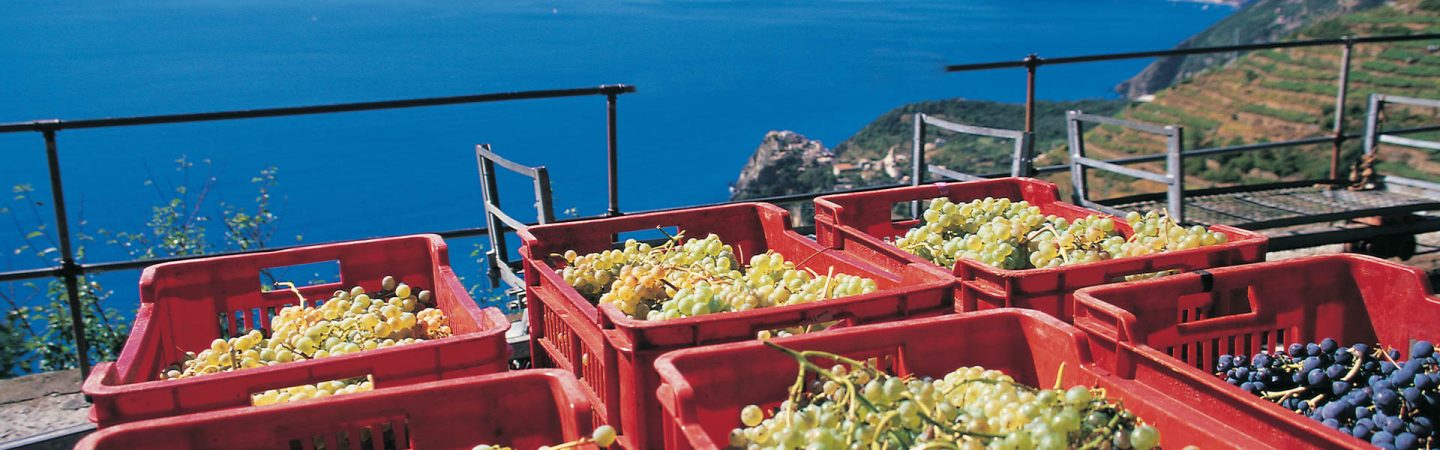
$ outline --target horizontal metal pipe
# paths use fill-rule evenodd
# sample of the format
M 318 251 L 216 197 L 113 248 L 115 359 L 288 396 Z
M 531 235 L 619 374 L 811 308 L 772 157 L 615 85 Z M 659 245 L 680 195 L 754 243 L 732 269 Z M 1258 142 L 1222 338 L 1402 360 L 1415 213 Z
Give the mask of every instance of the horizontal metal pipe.
M 365 111 L 516 100 L 620 94 L 635 92 L 635 86 L 617 84 L 583 88 L 505 92 L 456 96 L 306 106 L 163 115 L 92 119 L 68 121 L 56 120 L 46 120 L 16 123 L 0 124 L 0 133 L 129 126 L 242 119 Z
M 1018 139 L 1024 137 L 1024 131 L 1011 130 L 960 124 L 933 117 L 934 116 L 924 115 L 924 122 L 942 129 L 962 133 L 973 134 L 999 138 Z
M 1170 136 L 1177 127 L 1151 123 L 1083 113 L 1071 112 L 1070 119 L 1091 123 L 1118 126 L 1162 135 Z
M 1382 135 L 1378 138 L 1379 142 L 1432 150 L 1440 150 L 1440 142 L 1408 138 L 1390 135 Z
M 1052 65 L 1186 55 L 1305 47 L 1336 45 L 1344 45 L 1347 41 L 1357 44 L 1411 41 L 1440 39 L 1440 34 L 1419 34 L 1417 35 L 1396 35 L 1322 39 L 1206 47 L 1180 48 L 1161 50 L 1098 54 L 1052 58 L 1036 58 L 1034 65 Z M 951 65 L 946 67 L 947 71 L 954 72 L 1026 67 L 1027 60 L 1007 61 Z
M 1086 157 L 1077 157 L 1075 162 L 1085 166 L 1104 170 L 1129 176 L 1148 180 L 1166 184 L 1170 184 L 1175 181 L 1166 175 L 1142 171 L 1107 162 Z

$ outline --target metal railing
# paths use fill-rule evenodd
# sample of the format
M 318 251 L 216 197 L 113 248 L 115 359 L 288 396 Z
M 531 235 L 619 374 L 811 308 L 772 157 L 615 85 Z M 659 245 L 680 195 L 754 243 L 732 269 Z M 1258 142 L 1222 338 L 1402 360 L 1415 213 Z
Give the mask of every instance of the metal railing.
M 488 238 L 491 246 L 486 254 L 487 274 L 492 288 L 497 288 L 503 282 L 512 289 L 523 289 L 524 282 L 508 261 L 508 244 L 505 232 L 524 230 L 531 226 L 512 217 L 501 209 L 495 165 L 532 179 L 535 194 L 536 224 L 547 224 L 555 221 L 548 169 L 543 166 L 531 167 L 510 161 L 493 152 L 487 143 L 475 147 L 481 182 Z
M 1186 155 L 1220 154 L 1241 151 L 1318 144 L 1328 142 L 1332 143 L 1330 179 L 1339 179 L 1340 146 L 1347 140 L 1358 138 L 1358 134 L 1346 133 L 1343 129 L 1345 114 L 1344 102 L 1348 93 L 1351 54 L 1355 45 L 1431 40 L 1440 40 L 1440 34 L 1429 33 L 1425 34 L 1380 36 L 1351 36 L 1329 39 L 1317 39 L 1240 45 L 1182 48 L 1163 50 L 1114 53 L 1050 58 L 1043 58 L 1033 53 L 1018 61 L 1009 61 L 951 65 L 945 69 L 950 72 L 961 72 L 1013 68 L 1026 69 L 1024 132 L 1035 133 L 1035 88 L 1038 69 L 1043 66 L 1217 53 L 1245 52 L 1249 51 L 1334 46 L 1340 46 L 1342 51 L 1337 85 L 1334 117 L 1330 136 L 1308 138 L 1288 141 L 1215 148 L 1190 151 Z M 1070 171 L 1068 163 L 1048 166 L 1028 168 L 1030 174 L 1044 174 Z M 1133 159 L 1125 158 L 1109 161 L 1118 164 L 1162 160 L 1164 155 L 1149 155 Z M 1027 156 L 1032 158 L 1035 152 L 1032 140 L 1027 149 Z M 1425 127 L 1422 131 L 1431 131 L 1440 127 Z M 1402 134 L 1397 131 L 1390 134 Z
M 56 134 L 61 131 L 84 129 L 249 119 L 519 100 L 587 96 L 606 96 L 608 216 L 620 214 L 618 183 L 618 148 L 616 130 L 616 100 L 619 95 L 635 92 L 635 87 L 624 85 L 607 85 L 587 88 L 496 93 L 460 96 L 183 114 L 62 121 L 46 120 L 0 125 L 0 133 L 38 132 L 44 138 L 61 262 L 57 266 L 0 273 L 0 282 L 28 279 L 60 277 L 65 280 L 67 299 L 73 324 L 81 324 L 77 279 L 87 273 L 135 269 L 158 263 L 191 259 L 203 256 L 185 256 L 82 264 L 75 261 L 62 187 Z M 1440 40 L 1440 34 L 1419 34 L 1403 36 L 1352 37 L 1241 45 L 1176 49 L 1049 58 L 1032 54 L 1021 60 L 947 66 L 947 70 L 953 72 L 1024 67 L 1026 71 L 1024 133 L 1031 138 L 1020 140 L 1024 151 L 1011 173 L 1029 175 L 1069 171 L 1069 165 L 1033 167 L 1034 141 L 1035 89 L 1038 69 L 1042 66 L 1212 53 L 1324 46 L 1342 46 L 1344 53 L 1337 91 L 1337 105 L 1342 105 L 1348 88 L 1349 54 L 1354 45 L 1361 44 L 1429 40 Z M 1360 136 L 1341 132 L 1345 108 L 1338 107 L 1332 135 L 1291 141 L 1197 150 L 1183 153 L 1187 156 L 1333 142 L 1332 177 L 1338 176 L 1338 153 L 1341 143 Z M 81 327 L 75 325 L 74 332 L 82 372 L 89 373 L 88 346 Z M 452 238 L 490 235 L 492 226 L 487 226 L 437 232 L 443 237 Z M 823 193 L 808 193 L 748 200 L 782 203 L 810 200 Z M 1106 161 L 1112 164 L 1126 164 L 1164 159 L 1168 155 L 1143 155 Z M 258 253 L 293 247 L 287 246 L 206 255 Z M 1440 130 L 1440 126 L 1388 131 L 1384 134 Z M 487 209 L 487 223 L 499 219 L 488 213 L 498 211 L 498 197 L 491 197 L 486 203 L 497 205 L 496 210 Z M 849 190 L 864 191 L 900 186 L 885 185 Z M 947 128 L 931 118 L 923 121 L 946 130 L 965 126 Z M 478 158 L 496 163 L 504 159 L 486 158 L 477 151 Z M 501 223 L 512 229 L 519 223 L 509 223 L 501 219 Z M 921 160 L 914 168 L 926 167 Z
M 212 256 L 217 254 L 83 264 L 76 261 L 63 189 L 57 139 L 57 132 L 71 130 L 233 120 L 395 109 L 523 100 L 589 96 L 606 96 L 608 182 L 609 196 L 607 214 L 619 214 L 617 168 L 616 105 L 618 95 L 636 92 L 633 86 L 618 84 L 583 88 L 492 93 L 472 95 L 259 109 L 181 114 L 76 120 L 71 121 L 54 119 L 18 123 L 0 124 L 0 133 L 39 132 L 44 140 L 59 247 L 59 265 L 37 269 L 0 272 L 0 282 L 56 277 L 63 278 L 79 364 L 83 376 L 88 376 L 90 366 L 88 341 L 84 333 L 78 279 L 88 273 L 134 269 L 160 263 Z M 457 230 L 439 233 L 446 237 L 463 237 L 488 233 L 488 227 Z M 243 254 L 274 251 L 285 247 L 224 253 Z
M 1067 116 L 1067 131 L 1071 173 L 1075 199 L 1080 205 L 1123 216 L 1123 212 L 1090 200 L 1087 175 L 1087 168 L 1094 168 L 1160 183 L 1165 184 L 1170 216 L 1177 222 L 1184 223 L 1183 203 L 1184 176 L 1182 159 L 1183 143 L 1183 127 L 1171 125 L 1160 125 L 1087 114 L 1080 111 L 1068 111 Z M 1083 123 L 1118 126 L 1144 132 L 1159 134 L 1165 136 L 1166 148 L 1163 156 L 1166 162 L 1166 173 L 1159 174 L 1131 168 L 1114 162 L 1095 159 L 1085 156 Z

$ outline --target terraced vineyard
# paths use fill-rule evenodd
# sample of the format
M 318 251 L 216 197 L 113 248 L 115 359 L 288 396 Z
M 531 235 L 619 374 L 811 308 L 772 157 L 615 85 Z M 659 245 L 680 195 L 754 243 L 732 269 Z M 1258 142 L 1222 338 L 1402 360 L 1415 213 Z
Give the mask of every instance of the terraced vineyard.
M 1185 148 L 1192 149 L 1295 139 L 1327 135 L 1333 122 L 1334 98 L 1341 60 L 1339 46 L 1252 52 L 1225 66 L 1199 74 L 1157 94 L 1153 102 L 1135 104 L 1119 113 L 1120 117 L 1185 127 Z M 1421 42 L 1357 45 L 1353 51 L 1345 129 L 1354 132 L 1363 129 L 1366 100 L 1371 92 L 1440 99 L 1440 42 Z M 1187 187 L 1205 187 L 1265 181 L 1325 177 L 1329 171 L 1330 144 L 1217 156 L 1202 162 L 1187 159 Z M 1294 38 L 1327 38 L 1348 35 L 1384 35 L 1440 32 L 1440 1 L 1411 1 L 1348 15 L 1305 27 Z M 1087 135 L 1087 152 L 1096 157 L 1111 157 L 1164 151 L 1161 137 L 1107 126 L 1093 129 Z M 1384 147 L 1379 171 L 1440 180 L 1440 157 L 1426 152 Z M 1108 181 L 1093 184 L 1100 196 L 1159 191 L 1159 184 L 1103 174 L 1091 174 Z M 1433 110 L 1391 110 L 1387 112 L 1387 124 L 1433 124 L 1440 121 Z M 1056 146 L 1044 154 L 1037 163 L 1050 164 L 1066 161 L 1064 146 Z M 1361 142 L 1349 141 L 1344 149 L 1346 167 L 1360 155 Z M 1158 165 L 1149 170 L 1164 170 Z

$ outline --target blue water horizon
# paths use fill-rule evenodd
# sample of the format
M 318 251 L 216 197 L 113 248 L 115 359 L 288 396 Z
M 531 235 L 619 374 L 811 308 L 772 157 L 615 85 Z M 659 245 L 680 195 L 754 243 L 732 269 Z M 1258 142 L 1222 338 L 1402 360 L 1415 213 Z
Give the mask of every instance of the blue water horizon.
M 332 1 L 302 3 L 271 1 L 61 1 L 7 6 L 0 28 L 0 122 L 177 113 L 632 83 L 639 91 L 619 98 L 620 198 L 625 211 L 724 202 L 730 185 L 767 130 L 793 130 L 833 147 L 882 113 L 909 102 L 956 97 L 1014 102 L 1024 99 L 1022 70 L 946 74 L 946 64 L 1019 59 L 1032 52 L 1050 56 L 1170 48 L 1234 11 L 1230 8 L 1159 0 L 800 1 L 450 2 L 380 1 L 361 5 Z M 100 230 L 143 231 L 152 207 L 165 197 L 145 182 L 182 183 L 174 160 L 210 161 L 210 168 L 193 169 L 191 177 L 213 175 L 212 201 L 247 205 L 255 195 L 250 179 L 265 167 L 279 167 L 275 193 L 280 229 L 271 246 L 482 226 L 480 191 L 472 148 L 483 143 L 516 162 L 550 168 L 557 210 L 591 216 L 605 211 L 605 102 L 593 97 L 238 121 L 67 131 L 58 134 L 65 192 L 77 230 L 94 235 Z M 42 140 L 34 133 L 0 135 L 1 185 L 32 184 L 43 204 L 36 223 L 0 232 L 0 271 L 41 267 L 46 259 L 12 252 L 28 226 L 48 222 L 48 181 Z M 1113 98 L 1112 86 L 1143 69 L 1146 60 L 1041 69 L 1038 92 L 1045 99 Z M 129 316 L 135 304 L 136 271 L 102 275 L 114 305 Z M 533 199 L 523 177 L 502 177 L 503 203 L 519 217 L 528 217 Z M 482 278 L 469 255 L 476 240 L 452 241 L 451 260 L 473 282 Z M 125 253 L 102 242 L 88 242 L 90 262 L 124 259 Z

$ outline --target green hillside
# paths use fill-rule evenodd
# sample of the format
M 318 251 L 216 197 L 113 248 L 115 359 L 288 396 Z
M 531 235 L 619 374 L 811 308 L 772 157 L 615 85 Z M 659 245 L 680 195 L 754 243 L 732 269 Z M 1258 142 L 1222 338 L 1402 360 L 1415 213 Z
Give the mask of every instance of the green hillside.
M 1178 45 L 1177 48 L 1209 47 L 1279 41 L 1308 24 L 1345 14 L 1375 7 L 1385 3 L 1381 0 L 1258 0 L 1253 2 Z M 1228 63 L 1239 56 L 1233 53 L 1218 53 L 1159 58 L 1140 73 L 1116 87 L 1116 91 L 1131 98 L 1154 93 L 1208 69 Z
M 1024 129 L 1024 106 L 1019 104 L 959 99 L 951 99 L 908 104 L 885 113 L 835 148 L 839 161 L 853 163 L 864 160 L 879 160 L 892 150 L 904 161 L 908 161 L 913 133 L 913 113 L 921 112 L 953 122 L 996 128 L 1016 130 Z M 1014 141 L 959 134 L 933 128 L 927 135 L 927 141 L 936 145 L 925 152 L 927 162 L 979 174 L 1008 171 Z M 1125 100 L 1084 100 L 1068 102 L 1039 101 L 1036 105 L 1036 148 L 1049 148 L 1062 145 L 1066 139 L 1063 116 L 1066 110 L 1081 109 L 1107 115 L 1116 114 L 1131 103 Z M 877 184 L 896 181 L 882 173 L 866 172 L 866 180 L 850 179 L 852 185 Z
M 1135 104 L 1118 114 L 1124 118 L 1185 126 L 1187 149 L 1306 138 L 1328 134 L 1333 120 L 1334 98 L 1341 57 L 1338 46 L 1252 52 L 1225 66 L 1202 73 L 1157 94 L 1153 102 Z M 1345 129 L 1352 131 L 1362 130 L 1367 96 L 1374 93 L 1440 98 L 1440 63 L 1439 41 L 1357 45 L 1353 51 Z M 1321 178 L 1329 174 L 1329 144 L 1286 149 L 1226 155 L 1185 167 L 1198 186 L 1240 183 L 1269 180 Z M 1386 35 L 1440 32 L 1440 0 L 1402 2 L 1351 14 L 1307 26 L 1290 38 L 1327 38 L 1348 35 Z M 1102 157 L 1159 152 L 1163 147 L 1158 136 L 1101 126 L 1087 134 L 1087 149 Z M 1425 153 L 1387 149 L 1379 172 L 1400 171 L 1407 175 L 1440 174 L 1440 159 Z M 1395 109 L 1386 114 L 1389 126 L 1435 122 L 1434 111 Z M 1154 190 L 1145 182 L 1102 184 L 1113 194 Z M 1352 140 L 1344 147 L 1345 162 L 1354 161 L 1360 150 L 1360 143 Z M 1052 148 L 1048 154 L 1053 158 L 1063 158 L 1064 146 Z

